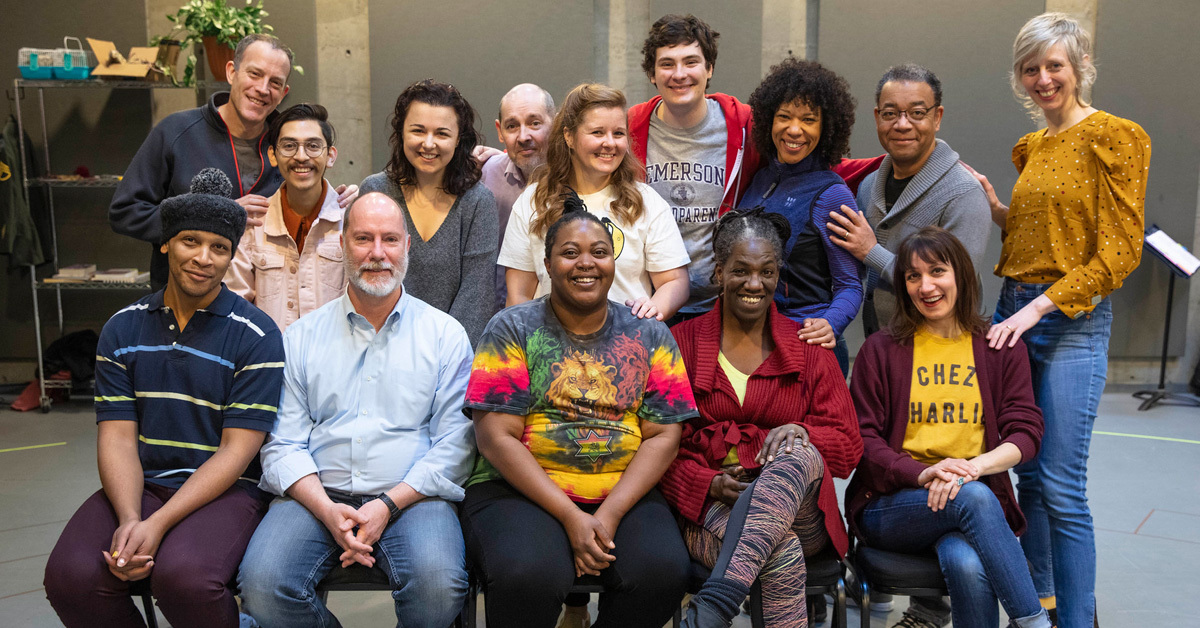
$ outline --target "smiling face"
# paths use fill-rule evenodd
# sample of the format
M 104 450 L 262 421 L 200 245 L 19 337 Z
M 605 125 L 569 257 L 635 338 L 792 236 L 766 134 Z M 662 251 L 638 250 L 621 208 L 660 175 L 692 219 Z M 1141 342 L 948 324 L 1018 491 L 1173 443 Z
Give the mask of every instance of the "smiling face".
M 777 110 L 773 120 L 771 135 L 778 159 L 784 164 L 795 164 L 807 157 L 815 150 L 820 140 L 821 132 L 821 109 L 814 109 L 800 101 L 782 104 Z
M 231 85 L 229 102 L 242 120 L 249 126 L 264 124 L 269 114 L 274 111 L 288 92 L 287 81 L 291 68 L 287 55 L 284 51 L 272 48 L 268 42 L 255 42 L 245 49 L 240 65 L 235 70 L 232 61 L 226 65 L 226 79 Z
M 606 185 L 609 178 L 619 167 L 628 150 L 627 116 L 623 109 L 615 107 L 596 107 L 586 111 L 575 131 L 564 130 L 565 139 L 571 150 L 573 173 L 577 180 L 592 182 L 601 188 Z
M 931 263 L 914 254 L 912 258 L 912 263 L 904 278 L 907 293 L 918 312 L 922 314 L 928 323 L 934 324 L 955 320 L 955 305 L 958 292 L 954 269 L 948 262 L 938 261 Z
M 546 100 L 540 89 L 533 88 L 510 92 L 501 103 L 500 112 L 501 118 L 496 121 L 499 138 L 505 145 L 509 157 L 528 178 L 536 168 L 544 163 L 546 158 L 546 144 L 551 124 L 551 116 L 546 107 Z
M 885 151 L 892 157 L 899 176 L 910 176 L 925 163 L 936 145 L 936 134 L 940 128 L 943 108 L 935 105 L 935 95 L 930 85 L 924 82 L 900 81 L 890 81 L 883 86 L 874 114 L 879 140 Z M 913 120 L 914 113 L 919 116 L 924 112 L 922 120 Z M 897 116 L 890 122 L 883 118 Z
M 229 239 L 211 232 L 198 230 L 182 230 L 160 247 L 160 251 L 168 256 L 170 276 L 169 283 L 182 294 L 190 298 L 200 300 L 216 296 L 232 258 L 232 244 Z
M 321 186 L 326 169 L 334 164 L 336 157 L 336 148 L 328 146 L 318 120 L 298 120 L 282 124 L 276 145 L 270 148 L 268 154 L 271 164 L 278 167 L 290 192 L 307 191 Z M 291 152 L 291 156 L 284 155 Z
M 1022 66 L 1021 77 L 1021 84 L 1035 104 L 1048 114 L 1062 112 L 1078 106 L 1078 78 L 1067 54 L 1064 44 L 1058 43 L 1048 49 L 1040 59 L 1030 59 Z
M 778 281 L 778 253 L 767 240 L 757 237 L 748 237 L 733 243 L 727 260 L 716 266 L 716 276 L 722 291 L 722 313 L 726 316 L 734 316 L 741 324 L 749 325 L 765 318 L 768 314 Z
M 687 111 L 704 104 L 707 84 L 713 73 L 713 67 L 706 62 L 699 42 L 659 47 L 655 53 L 655 64 L 651 81 L 656 87 L 666 106 L 672 109 Z
M 551 281 L 551 295 L 557 304 L 576 314 L 583 315 L 594 313 L 607 306 L 608 293 L 614 278 L 615 262 L 610 238 L 602 226 L 591 220 L 578 219 L 563 225 L 556 233 L 549 258 L 544 261 Z
M 358 199 L 346 215 L 342 237 L 342 244 L 345 255 L 346 274 L 350 277 L 350 290 L 362 295 L 380 298 L 390 296 L 400 288 L 407 270 L 407 255 L 410 242 L 401 210 L 395 201 L 380 193 L 370 193 Z
M 409 106 L 403 124 L 403 148 L 405 157 L 414 168 L 419 177 L 429 176 L 435 179 L 439 182 L 453 156 L 459 140 L 459 131 L 456 113 L 453 108 L 445 106 L 437 106 L 414 100 Z

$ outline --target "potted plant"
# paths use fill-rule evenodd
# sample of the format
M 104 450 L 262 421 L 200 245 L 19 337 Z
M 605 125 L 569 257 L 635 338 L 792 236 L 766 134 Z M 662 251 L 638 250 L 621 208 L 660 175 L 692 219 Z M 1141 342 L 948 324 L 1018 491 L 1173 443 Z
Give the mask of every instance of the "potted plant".
M 274 29 L 262 21 L 269 14 L 262 8 L 262 0 L 246 0 L 244 7 L 231 6 L 226 0 L 189 0 L 175 14 L 166 16 L 175 26 L 170 34 L 162 39 L 170 39 L 177 33 L 184 33 L 181 43 L 184 47 L 199 41 L 203 43 L 211 75 L 216 80 L 224 80 L 226 63 L 233 59 L 235 45 L 248 34 L 270 32 Z M 184 82 L 189 83 L 194 70 L 195 59 L 194 55 L 189 59 Z

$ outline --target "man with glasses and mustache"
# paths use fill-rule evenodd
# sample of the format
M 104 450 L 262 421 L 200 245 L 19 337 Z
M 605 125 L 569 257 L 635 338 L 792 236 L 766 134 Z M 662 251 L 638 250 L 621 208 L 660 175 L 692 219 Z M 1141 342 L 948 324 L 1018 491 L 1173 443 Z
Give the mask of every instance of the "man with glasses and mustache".
M 275 193 L 282 180 L 279 171 L 268 162 L 266 132 L 278 106 L 289 91 L 287 82 L 292 68 L 293 52 L 276 37 L 264 34 L 251 34 L 242 39 L 236 47 L 234 59 L 227 63 L 225 79 L 230 83 L 230 91 L 214 93 L 207 105 L 170 114 L 154 127 L 133 158 L 116 190 L 109 209 L 110 224 L 115 232 L 151 243 L 154 248 L 150 262 L 151 282 L 155 291 L 166 285 L 168 271 L 166 256 L 157 250 L 163 232 L 160 205 L 165 199 L 187 192 L 193 176 L 203 169 L 213 167 L 223 171 L 233 184 L 232 198 L 246 211 L 248 226 L 260 226 L 268 205 L 267 197 Z M 358 192 L 357 186 L 337 187 L 340 204 L 345 208 Z
M 864 262 L 868 270 L 863 319 L 867 336 L 887 325 L 895 309 L 893 270 L 896 250 L 907 236 L 930 224 L 946 228 L 964 244 L 976 268 L 985 268 L 983 260 L 992 222 L 987 198 L 969 168 L 960 162 L 958 153 L 936 136 L 943 115 L 941 82 L 932 71 L 913 63 L 890 67 L 877 84 L 874 117 L 880 142 L 887 154 L 878 170 L 865 178 L 857 191 L 858 212 L 843 205 L 841 213 L 832 212 L 828 225 L 831 241 Z
M 337 155 L 334 145 L 334 131 L 324 107 L 313 104 L 300 104 L 287 109 L 274 119 L 267 136 L 269 141 L 268 158 L 283 176 L 283 184 L 268 200 L 268 208 L 261 225 L 246 230 L 225 280 L 229 288 L 265 311 L 283 331 L 301 316 L 342 295 L 346 287 L 341 238 L 343 209 L 339 206 L 336 191 L 324 177 L 326 170 L 334 165 Z
M 369 193 L 358 199 L 345 214 L 342 238 L 349 284 L 345 294 L 291 325 L 283 336 L 286 362 L 278 422 L 261 450 L 262 488 L 278 496 L 252 537 L 237 578 L 246 613 L 265 626 L 336 626 L 335 618 L 315 594 L 315 586 L 330 573 L 357 563 L 384 571 L 392 585 L 398 626 L 449 626 L 462 607 L 467 589 L 464 543 L 453 502 L 459 501 L 475 455 L 473 426 L 462 410 L 474 352 L 464 329 L 455 319 L 407 293 L 402 287 L 410 241 L 401 207 L 384 193 Z

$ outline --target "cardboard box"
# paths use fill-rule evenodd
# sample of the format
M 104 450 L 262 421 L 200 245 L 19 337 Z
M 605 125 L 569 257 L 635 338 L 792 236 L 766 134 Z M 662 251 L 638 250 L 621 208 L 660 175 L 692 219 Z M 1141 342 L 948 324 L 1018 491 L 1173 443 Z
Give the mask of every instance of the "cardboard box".
M 130 49 L 129 55 L 123 58 L 119 54 L 113 42 L 86 38 L 96 58 L 96 66 L 90 74 L 94 77 L 125 80 L 143 80 L 153 82 L 169 81 L 167 75 L 153 67 L 158 54 L 158 47 L 134 47 Z

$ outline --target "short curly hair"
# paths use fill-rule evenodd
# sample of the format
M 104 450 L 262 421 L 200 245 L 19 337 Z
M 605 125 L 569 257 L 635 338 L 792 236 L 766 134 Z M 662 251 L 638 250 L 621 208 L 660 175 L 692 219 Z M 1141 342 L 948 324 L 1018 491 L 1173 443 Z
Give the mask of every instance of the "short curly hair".
M 855 118 L 856 102 L 845 79 L 817 62 L 802 60 L 790 56 L 771 68 L 769 73 L 751 95 L 749 101 L 753 117 L 753 139 L 760 154 L 775 157 L 776 151 L 771 135 L 775 114 L 782 105 L 798 101 L 819 111 L 821 116 L 821 134 L 816 151 L 826 167 L 836 165 L 849 153 L 849 141 Z

